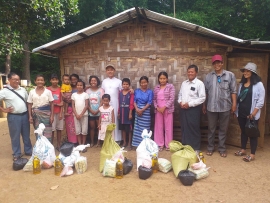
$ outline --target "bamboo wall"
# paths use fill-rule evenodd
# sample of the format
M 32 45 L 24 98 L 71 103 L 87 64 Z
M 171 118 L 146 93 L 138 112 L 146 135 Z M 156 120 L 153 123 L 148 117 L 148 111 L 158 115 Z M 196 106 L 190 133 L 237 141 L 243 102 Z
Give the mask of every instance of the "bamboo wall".
M 158 84 L 157 76 L 160 71 L 166 71 L 169 76 L 169 82 L 174 84 L 176 89 L 176 110 L 174 114 L 174 139 L 180 139 L 181 133 L 179 120 L 177 99 L 180 88 L 182 82 L 187 79 L 186 70 L 189 65 L 196 64 L 199 68 L 198 78 L 203 80 L 206 74 L 212 71 L 212 66 L 211 57 L 215 54 L 219 54 L 223 55 L 225 63 L 224 67 L 227 67 L 226 49 L 214 46 L 211 39 L 198 36 L 186 31 L 174 28 L 161 24 L 149 22 L 141 22 L 133 21 L 100 33 L 73 45 L 70 45 L 60 51 L 60 56 L 61 72 L 69 74 L 75 73 L 79 75 L 81 79 L 88 83 L 88 79 L 90 75 L 97 75 L 102 80 L 106 77 L 105 70 L 106 64 L 113 64 L 116 69 L 116 77 L 120 79 L 127 77 L 131 79 L 132 87 L 139 88 L 139 78 L 144 75 L 148 76 L 150 81 L 149 86 L 152 90 L 154 86 Z M 203 137 L 207 135 L 207 121 L 206 116 L 202 116 L 201 121 Z

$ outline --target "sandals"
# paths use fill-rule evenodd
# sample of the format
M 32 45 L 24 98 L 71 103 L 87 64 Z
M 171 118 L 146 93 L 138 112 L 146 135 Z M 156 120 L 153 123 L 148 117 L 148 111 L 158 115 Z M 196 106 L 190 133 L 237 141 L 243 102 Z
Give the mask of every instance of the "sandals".
M 163 151 L 163 147 L 159 147 L 159 150 L 160 152 Z
M 166 151 L 171 151 L 169 150 L 171 149 L 166 147 Z
M 247 156 L 243 157 L 243 161 L 248 162 L 250 162 L 254 160 L 256 158 L 253 158 L 249 155 L 245 155 Z
M 211 156 L 213 155 L 213 151 L 209 151 L 209 149 L 206 153 L 206 155 Z
M 220 156 L 224 158 L 228 157 L 227 156 L 226 150 L 225 152 L 219 152 Z
M 127 146 L 127 150 L 130 151 L 132 150 L 132 147 L 131 146 Z
M 237 151 L 233 154 L 236 156 L 243 156 L 247 154 L 245 153 L 240 150 L 238 151 Z

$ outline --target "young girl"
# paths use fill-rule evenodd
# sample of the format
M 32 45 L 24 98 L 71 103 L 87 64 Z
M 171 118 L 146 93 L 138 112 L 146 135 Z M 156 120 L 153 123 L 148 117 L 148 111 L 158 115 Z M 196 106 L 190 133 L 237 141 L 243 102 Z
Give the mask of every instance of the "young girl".
M 89 115 L 88 117 L 90 129 L 90 138 L 91 142 L 90 147 L 93 147 L 94 145 L 94 138 L 95 132 L 98 126 L 99 118 L 100 115 L 99 108 L 101 106 L 101 102 L 104 91 L 103 89 L 99 87 L 100 85 L 100 81 L 98 77 L 96 76 L 90 76 L 89 79 L 90 88 L 86 90 L 86 92 L 89 96 L 89 108 L 88 106 Z
M 174 105 L 175 93 L 175 89 L 173 85 L 168 83 L 168 74 L 165 72 L 160 72 L 158 76 L 158 80 L 159 84 L 154 89 L 154 99 L 153 101 L 155 109 L 155 116 L 154 137 L 154 141 L 158 144 L 160 152 L 161 150 L 162 152 L 164 145 L 165 145 L 167 152 L 169 149 L 169 143 L 173 138 L 173 119 Z
M 52 142 L 51 138 L 52 134 L 52 125 L 54 118 L 54 110 L 53 97 L 51 91 L 45 88 L 45 80 L 43 75 L 37 75 L 35 79 L 36 88 L 30 91 L 29 96 L 27 102 L 28 102 L 28 106 L 29 118 L 30 123 L 33 123 L 35 129 L 37 129 L 40 123 L 42 123 L 45 125 L 44 136 L 51 142 Z
M 109 94 L 104 94 L 102 97 L 102 104 L 103 104 L 99 109 L 101 116 L 100 114 L 99 121 L 99 134 L 98 141 L 96 147 L 99 147 L 100 145 L 100 140 L 104 140 L 107 126 L 108 124 L 115 123 L 114 109 L 111 105 L 110 107 L 110 99 L 111 99 Z M 114 130 L 112 133 L 112 137 L 114 137 Z
M 151 121 L 150 108 L 150 107 L 152 103 L 153 95 L 153 91 L 149 89 L 148 88 L 148 77 L 144 76 L 142 76 L 139 81 L 141 87 L 135 90 L 135 93 L 134 104 L 136 112 L 135 117 L 134 132 L 133 130 L 132 146 L 136 147 L 141 143 L 142 139 L 141 134 L 144 129 L 150 130 Z
M 75 129 L 78 140 L 79 145 L 86 144 L 86 136 L 88 132 L 88 110 L 87 112 L 88 106 L 88 101 L 89 97 L 87 93 L 84 92 L 85 84 L 82 80 L 79 79 L 77 83 L 77 92 L 72 94 L 71 98 L 72 100 L 72 106 L 74 117 L 74 119 Z M 87 151 L 86 148 L 81 152 L 85 152 Z
M 130 80 L 127 78 L 123 78 L 122 82 L 122 86 L 123 88 L 119 93 L 119 105 L 118 114 L 119 124 L 119 128 L 122 132 L 122 135 L 123 143 L 122 147 L 126 147 L 127 141 L 127 136 L 129 136 L 128 143 L 128 150 L 131 150 L 131 143 L 132 123 L 132 114 L 134 107 L 134 94 L 131 94 L 130 91 Z

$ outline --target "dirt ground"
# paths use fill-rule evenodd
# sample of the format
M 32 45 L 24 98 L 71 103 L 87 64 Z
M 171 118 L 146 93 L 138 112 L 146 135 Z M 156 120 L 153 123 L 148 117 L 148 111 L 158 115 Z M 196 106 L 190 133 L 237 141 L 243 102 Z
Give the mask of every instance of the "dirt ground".
M 248 163 L 233 155 L 234 151 L 238 149 L 232 146 L 228 146 L 228 158 L 221 158 L 216 151 L 211 157 L 206 156 L 206 160 L 207 166 L 211 167 L 209 177 L 195 182 L 190 188 L 182 185 L 172 172 L 165 174 L 161 172 L 154 174 L 147 180 L 143 180 L 139 179 L 136 167 L 127 175 L 122 179 L 117 179 L 104 177 L 98 172 L 100 153 L 100 148 L 91 148 L 82 156 L 86 156 L 88 161 L 88 170 L 83 174 L 75 174 L 71 176 L 62 178 L 55 176 L 53 169 L 42 170 L 41 174 L 33 176 L 32 172 L 16 171 L 12 170 L 12 154 L 9 134 L 6 119 L 0 119 L 0 136 L 1 140 L 0 147 L 0 203 L 10 203 L 63 202 L 71 203 L 76 202 L 153 202 L 171 203 L 188 202 L 257 202 L 270 202 L 269 195 L 270 189 L 270 164 L 269 160 L 270 154 L 270 136 L 265 137 L 266 144 L 263 149 L 258 149 L 255 161 Z M 136 166 L 136 151 L 130 151 L 125 154 Z M 166 151 L 162 151 L 159 156 L 170 160 L 171 153 Z M 51 186 L 60 185 L 56 190 L 50 190 Z M 34 133 L 31 134 L 32 143 L 35 143 Z M 203 151 L 207 150 L 204 142 L 202 146 Z

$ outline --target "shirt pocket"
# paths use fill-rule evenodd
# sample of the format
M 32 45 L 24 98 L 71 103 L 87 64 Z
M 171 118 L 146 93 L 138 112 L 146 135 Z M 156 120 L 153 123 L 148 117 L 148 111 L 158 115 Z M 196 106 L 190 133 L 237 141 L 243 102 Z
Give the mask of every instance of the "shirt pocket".
M 223 81 L 220 83 L 220 87 L 223 89 L 228 90 L 229 88 L 229 82 L 227 81 Z

